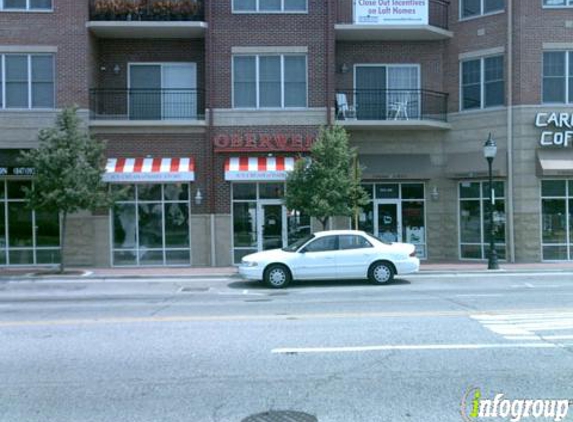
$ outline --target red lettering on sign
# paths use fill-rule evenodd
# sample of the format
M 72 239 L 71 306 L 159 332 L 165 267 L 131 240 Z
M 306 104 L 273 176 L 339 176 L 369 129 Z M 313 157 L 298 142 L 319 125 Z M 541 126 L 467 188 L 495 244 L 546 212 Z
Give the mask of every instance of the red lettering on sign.
M 313 136 L 309 135 L 307 135 L 305 145 L 304 144 L 305 149 L 310 149 L 312 145 L 314 142 L 315 138 Z
M 294 135 L 292 138 L 292 145 L 293 149 L 297 149 L 302 150 L 303 146 L 303 136 L 299 134 L 300 135 Z
M 286 148 L 288 140 L 288 138 L 286 135 L 282 134 L 278 134 L 276 135 L 275 136 L 275 140 L 276 144 L 279 149 L 283 150 Z
M 270 150 L 275 149 L 271 143 L 271 137 L 270 135 L 262 134 L 264 135 L 260 135 L 259 143 L 259 147 L 262 149 L 268 149 Z
M 231 145 L 231 146 L 235 148 L 242 147 L 243 145 L 243 140 L 241 136 L 241 135 L 236 134 L 232 136 Z
M 253 149 L 257 147 L 256 138 L 255 134 L 251 133 L 247 133 L 245 136 L 245 147 L 248 148 L 253 148 Z

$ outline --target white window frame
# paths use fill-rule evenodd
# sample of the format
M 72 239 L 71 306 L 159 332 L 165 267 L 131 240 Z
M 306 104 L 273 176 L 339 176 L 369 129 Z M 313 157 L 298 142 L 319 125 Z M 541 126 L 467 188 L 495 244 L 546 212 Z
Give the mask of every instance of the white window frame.
M 459 112 L 469 112 L 481 110 L 492 110 L 504 108 L 506 104 L 506 75 L 505 54 L 497 54 L 480 57 L 471 58 L 460 60 L 459 65 Z M 503 96 L 504 100 L 502 105 L 485 106 L 485 60 L 489 58 L 494 58 L 497 57 L 502 57 L 503 67 L 503 75 L 504 89 Z M 478 59 L 480 63 L 480 107 L 464 109 L 463 82 L 463 64 L 467 62 L 477 61 Z
M 480 13 L 473 15 L 464 17 L 462 13 L 463 13 L 463 9 L 462 5 L 464 0 L 459 0 L 459 21 L 463 21 L 475 19 L 481 17 L 494 15 L 504 13 L 506 9 L 506 5 L 504 0 L 504 6 L 502 9 L 496 10 L 490 12 L 484 13 L 484 8 L 485 8 L 484 4 L 485 0 L 480 0 Z
M 54 54 L 44 53 L 0 53 L 0 93 L 1 97 L 0 106 L 0 110 L 18 111 L 19 110 L 54 110 L 56 107 L 56 62 Z M 6 56 L 27 56 L 27 97 L 28 107 L 7 107 L 6 102 Z M 48 56 L 52 58 L 53 90 L 52 98 L 54 104 L 50 107 L 33 107 L 32 102 L 32 56 Z
M 277 54 L 267 54 L 263 53 L 255 54 L 232 54 L 231 64 L 232 108 L 239 110 L 303 110 L 308 108 L 308 93 L 309 89 L 308 66 L 308 55 L 306 54 L 293 53 Z M 260 79 L 259 75 L 260 61 L 260 57 L 280 57 L 281 69 L 280 81 L 281 85 L 281 105 L 278 107 L 260 107 Z M 255 98 L 256 102 L 255 107 L 235 107 L 234 72 L 235 57 L 255 57 Z M 290 107 L 285 106 L 285 82 L 284 75 L 285 57 L 304 57 L 305 61 L 306 90 L 305 93 L 305 106 Z
M 489 243 L 485 241 L 485 230 L 486 218 L 490 218 L 485 215 L 487 211 L 483 203 L 491 198 L 483 195 L 483 185 L 490 185 L 488 180 L 478 179 L 480 180 L 460 180 L 457 184 L 457 195 L 458 199 L 457 204 L 458 238 L 458 256 L 460 260 L 477 261 L 481 261 L 488 259 Z M 461 205 L 462 201 L 479 201 L 480 209 L 480 242 L 462 242 L 461 235 Z M 506 249 L 506 258 L 499 261 L 507 261 L 507 255 L 507 185 L 505 180 L 493 178 L 493 183 L 502 182 L 504 189 L 504 197 L 495 195 L 493 200 L 504 200 L 505 231 L 504 236 L 505 242 L 501 243 L 494 241 L 494 248 L 502 246 Z M 460 188 L 462 183 L 479 183 L 479 187 L 480 197 L 462 198 Z M 482 258 L 468 258 L 462 257 L 462 245 L 475 246 L 480 246 Z
M 554 178 L 547 178 L 541 179 L 539 187 L 540 198 L 539 205 L 539 216 L 540 220 L 539 243 L 541 245 L 540 254 L 542 262 L 567 262 L 573 260 L 573 242 L 569 241 L 573 228 L 571 227 L 569 218 L 570 212 L 569 200 L 573 198 L 573 191 L 570 191 L 570 183 L 571 179 L 566 178 L 564 179 L 556 177 Z M 543 221 L 544 217 L 543 210 L 543 199 L 554 200 L 565 200 L 566 243 L 543 243 Z M 565 181 L 565 195 L 563 196 L 550 195 L 546 196 L 543 195 L 543 181 Z M 567 259 L 563 260 L 559 259 L 544 259 L 544 247 L 565 247 L 567 250 Z
M 192 186 L 192 182 L 180 182 L 188 186 L 188 198 L 186 201 L 178 200 L 166 200 L 164 194 L 165 190 L 165 186 L 171 184 L 168 182 L 164 183 L 148 183 L 155 185 L 161 185 L 161 200 L 140 200 L 138 186 L 143 183 L 128 183 L 124 185 L 130 185 L 134 187 L 134 199 L 116 201 L 115 204 L 122 204 L 134 205 L 135 209 L 135 223 L 136 227 L 135 236 L 136 243 L 134 248 L 127 248 L 123 249 L 114 247 L 114 217 L 113 208 L 109 213 L 110 251 L 110 261 L 113 267 L 173 267 L 181 267 L 193 265 L 192 242 L 192 203 L 191 198 Z M 162 248 L 145 249 L 140 247 L 139 232 L 139 204 L 161 204 Z M 188 225 L 189 247 L 167 247 L 165 243 L 166 239 L 166 231 L 165 204 L 187 204 L 188 210 Z M 189 255 L 189 259 L 188 263 L 180 264 L 167 264 L 167 252 L 171 251 L 188 251 Z M 142 249 L 145 251 L 162 252 L 162 264 L 141 264 L 141 253 Z M 136 252 L 135 264 L 116 264 L 114 258 L 114 252 Z M 118 183 L 117 185 L 123 185 Z
M 542 104 L 547 104 L 560 105 L 569 104 L 573 103 L 573 98 L 570 98 L 569 94 L 569 90 L 570 82 L 569 83 L 570 75 L 569 77 L 570 66 L 573 66 L 573 62 L 571 62 L 570 57 L 573 53 L 573 50 L 544 50 L 542 53 L 541 85 L 541 92 L 540 96 Z M 545 53 L 563 53 L 565 56 L 565 71 L 564 75 L 565 83 L 564 90 L 565 88 L 565 102 L 545 102 L 543 98 L 544 90 L 544 82 L 545 78 L 544 71 L 544 60 Z M 573 2 L 571 6 L 568 7 L 573 7 Z
M 260 0 L 255 0 L 255 10 L 239 10 L 235 9 L 235 0 L 232 0 L 232 13 L 237 14 L 251 14 L 255 13 L 260 14 L 308 14 L 308 0 L 305 0 L 305 9 L 297 10 L 285 10 L 285 0 L 281 0 L 281 6 L 280 10 L 260 10 Z
M 53 12 L 54 10 L 54 1 L 56 0 L 51 0 L 51 7 L 49 8 L 31 8 L 31 0 L 26 0 L 26 7 L 24 8 L 5 8 L 4 4 L 6 0 L 0 0 L 0 11 L 7 12 L 38 12 L 42 13 L 49 12 Z
M 547 5 L 545 2 L 545 0 L 541 0 L 542 2 L 542 7 L 546 9 L 552 9 L 569 8 L 573 8 L 573 0 L 563 0 L 564 2 L 564 4 L 556 5 Z

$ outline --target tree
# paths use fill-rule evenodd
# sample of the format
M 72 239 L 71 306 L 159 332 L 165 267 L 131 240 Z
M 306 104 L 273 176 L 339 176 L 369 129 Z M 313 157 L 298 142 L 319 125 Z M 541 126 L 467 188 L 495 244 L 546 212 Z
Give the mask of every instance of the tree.
M 311 148 L 309 159 L 302 159 L 297 161 L 294 169 L 287 178 L 287 187 L 285 195 L 285 200 L 287 208 L 300 211 L 319 220 L 324 231 L 331 216 L 351 216 L 357 212 L 358 208 L 367 204 L 368 200 L 367 194 L 360 185 L 361 171 L 356 162 L 356 150 L 349 148 L 348 135 L 343 127 L 335 125 L 327 128 L 322 128 L 316 141 Z
M 39 147 L 26 152 L 22 152 L 20 158 L 22 165 L 35 168 L 32 189 L 24 188 L 29 208 L 59 213 L 61 217 L 61 250 L 60 273 L 64 272 L 65 265 L 64 252 L 67 218 L 69 214 L 84 210 L 93 210 L 111 205 L 112 200 L 102 180 L 104 169 L 104 144 L 92 138 L 85 128 L 81 127 L 81 121 L 77 114 L 77 107 L 70 107 L 63 110 L 57 117 L 54 127 L 41 130 L 39 134 Z

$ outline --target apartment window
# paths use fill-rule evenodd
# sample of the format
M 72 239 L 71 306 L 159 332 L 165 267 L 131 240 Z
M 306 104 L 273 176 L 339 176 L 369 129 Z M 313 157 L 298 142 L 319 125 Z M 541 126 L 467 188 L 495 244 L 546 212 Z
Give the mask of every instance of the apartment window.
M 568 103 L 573 102 L 573 52 L 545 52 L 543 56 L 543 103 Z
M 546 7 L 573 7 L 573 0 L 543 0 L 543 6 Z
M 488 14 L 504 10 L 504 0 L 460 0 L 460 18 L 466 18 Z
M 459 183 L 459 231 L 460 259 L 486 259 L 489 255 L 490 227 L 489 212 L 492 205 L 490 199 L 489 182 L 474 182 L 465 181 Z M 494 245 L 500 259 L 505 259 L 505 228 L 506 218 L 505 214 L 504 183 L 500 181 L 494 181 L 493 221 Z
M 298 108 L 307 106 L 307 69 L 306 56 L 294 55 L 272 55 L 266 56 L 234 56 L 233 61 L 233 95 L 235 108 Z
M 16 10 L 20 11 L 23 10 L 52 10 L 52 0 L 4 0 L 0 0 L 0 10 Z
M 461 106 L 462 110 L 486 108 L 504 105 L 504 71 L 503 56 L 490 57 L 464 61 L 461 63 L 462 97 Z
M 0 55 L 0 108 L 4 109 L 15 108 L 19 109 L 54 108 L 54 60 L 52 55 L 30 55 L 8 54 L 6 55 Z
M 307 12 L 307 0 L 233 0 L 233 10 L 236 12 L 259 12 L 263 13 L 268 12 Z

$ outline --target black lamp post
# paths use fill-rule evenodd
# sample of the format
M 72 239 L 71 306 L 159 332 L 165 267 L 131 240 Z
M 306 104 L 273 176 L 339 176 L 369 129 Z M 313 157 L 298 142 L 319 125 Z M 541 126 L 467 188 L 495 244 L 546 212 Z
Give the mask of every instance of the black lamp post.
M 490 132 L 488 138 L 484 145 L 483 150 L 484 156 L 488 163 L 489 182 L 490 200 L 489 210 L 490 232 L 489 234 L 490 238 L 489 246 L 488 267 L 489 270 L 495 270 L 499 269 L 497 254 L 494 243 L 494 190 L 493 185 L 492 164 L 497 152 L 497 147 L 495 143 Z

